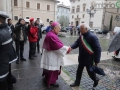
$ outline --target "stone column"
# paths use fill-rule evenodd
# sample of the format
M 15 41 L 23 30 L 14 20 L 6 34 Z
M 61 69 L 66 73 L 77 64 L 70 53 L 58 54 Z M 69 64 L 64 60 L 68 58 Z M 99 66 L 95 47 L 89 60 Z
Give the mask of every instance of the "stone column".
M 2 11 L 6 11 L 6 0 L 1 0 L 0 3 L 0 10 Z
M 10 19 L 12 17 L 12 13 L 11 6 L 11 0 L 6 0 L 7 4 L 6 2 L 6 11 L 9 15 Z
M 11 0 L 0 0 L 0 11 L 4 11 L 5 12 L 11 17 L 12 16 L 11 7 Z

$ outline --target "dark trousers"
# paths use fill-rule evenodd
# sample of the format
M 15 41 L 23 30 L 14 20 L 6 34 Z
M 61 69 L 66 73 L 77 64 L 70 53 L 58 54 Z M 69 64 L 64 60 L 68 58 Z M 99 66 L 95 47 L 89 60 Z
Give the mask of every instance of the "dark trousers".
M 18 61 L 19 59 L 19 58 L 23 58 L 24 46 L 24 41 L 15 41 L 16 47 L 16 52 L 18 56 Z
M 82 75 L 82 74 L 84 67 L 86 67 L 88 74 L 93 81 L 94 81 L 98 80 L 96 78 L 96 74 L 95 73 L 90 71 L 90 69 L 91 65 L 83 66 L 85 65 L 78 65 L 78 69 L 77 70 L 75 83 L 78 84 L 80 84 L 81 79 Z
M 38 39 L 37 44 L 37 50 L 39 53 L 40 49 L 40 43 L 39 45 L 40 39 Z
M 8 90 L 8 87 L 7 80 L 3 80 L 5 81 L 0 82 L 0 90 Z
M 119 48 L 116 52 L 116 55 L 118 55 L 120 50 Z
M 36 42 L 29 42 L 29 57 L 33 57 L 35 55 L 36 49 Z
M 13 86 L 12 80 L 11 76 L 12 78 L 11 69 L 11 64 L 9 64 L 9 73 L 7 78 L 8 88 L 11 90 L 12 90 Z
M 0 82 L 0 90 L 12 90 L 13 88 L 13 83 L 16 83 L 16 79 L 11 73 L 11 64 L 9 64 L 9 73 L 6 79 L 7 80 L 5 80 L 2 82 Z

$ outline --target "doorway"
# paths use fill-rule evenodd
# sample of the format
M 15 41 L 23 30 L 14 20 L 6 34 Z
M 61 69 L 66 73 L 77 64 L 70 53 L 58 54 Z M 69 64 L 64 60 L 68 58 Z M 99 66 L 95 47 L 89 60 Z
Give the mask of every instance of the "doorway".
M 76 21 L 76 27 L 80 24 L 78 23 L 80 22 Z

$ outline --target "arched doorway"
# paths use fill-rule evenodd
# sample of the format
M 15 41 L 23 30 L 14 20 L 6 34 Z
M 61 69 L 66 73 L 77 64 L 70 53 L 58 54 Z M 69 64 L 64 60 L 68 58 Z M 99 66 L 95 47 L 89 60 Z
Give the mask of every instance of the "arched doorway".
M 76 21 L 76 27 L 80 24 L 78 23 L 80 22 Z

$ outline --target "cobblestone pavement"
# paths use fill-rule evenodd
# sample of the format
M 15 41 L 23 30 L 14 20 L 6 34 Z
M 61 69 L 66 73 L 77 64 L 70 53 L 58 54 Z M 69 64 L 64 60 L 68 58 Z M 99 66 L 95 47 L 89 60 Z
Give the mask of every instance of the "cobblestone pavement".
M 103 68 L 106 74 L 106 76 L 102 76 L 98 75 L 96 76 L 100 79 L 99 84 L 95 89 L 96 90 L 120 90 L 120 61 L 107 60 L 105 61 L 101 61 L 101 64 L 100 62 L 99 67 Z M 89 77 L 85 69 L 84 69 L 80 85 L 80 88 L 83 90 L 92 90 L 93 82 Z M 77 67 L 79 65 L 72 65 L 70 66 L 65 66 L 64 65 L 63 70 L 67 75 L 68 73 L 68 75 L 73 81 L 75 80 Z
M 14 90 L 72 90 L 69 86 L 70 85 L 67 85 L 63 79 L 59 76 L 59 78 L 57 82 L 60 84 L 60 87 L 58 88 L 51 87 L 48 89 L 45 85 L 43 81 L 44 76 L 43 78 L 42 75 L 42 69 L 39 67 L 41 56 L 40 54 L 36 54 L 39 55 L 34 59 L 36 60 L 29 60 L 28 58 L 28 54 L 29 48 L 28 41 L 25 45 L 25 48 L 24 57 L 28 60 L 24 62 L 20 62 L 19 64 L 13 63 L 12 66 L 12 74 L 17 78 L 17 82 L 14 86 Z

